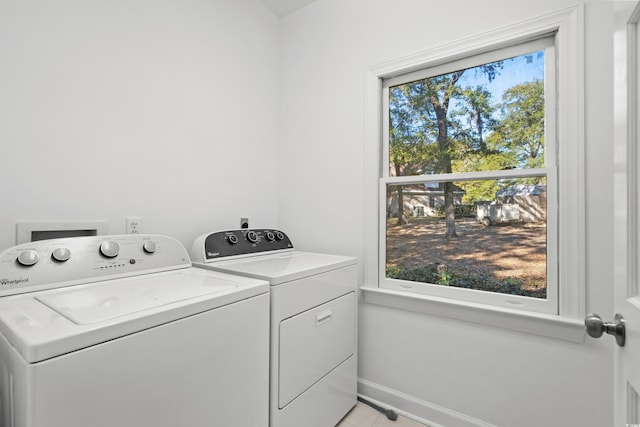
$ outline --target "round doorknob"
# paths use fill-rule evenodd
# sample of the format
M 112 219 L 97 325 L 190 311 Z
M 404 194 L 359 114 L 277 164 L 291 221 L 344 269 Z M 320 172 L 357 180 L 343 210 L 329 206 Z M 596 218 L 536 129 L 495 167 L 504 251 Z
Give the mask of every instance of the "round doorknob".
M 616 314 L 613 322 L 604 322 L 600 316 L 590 312 L 585 318 L 585 325 L 588 335 L 594 338 L 599 338 L 605 333 L 609 334 L 614 336 L 618 345 L 620 346 L 624 346 L 626 337 L 625 320 L 621 314 Z

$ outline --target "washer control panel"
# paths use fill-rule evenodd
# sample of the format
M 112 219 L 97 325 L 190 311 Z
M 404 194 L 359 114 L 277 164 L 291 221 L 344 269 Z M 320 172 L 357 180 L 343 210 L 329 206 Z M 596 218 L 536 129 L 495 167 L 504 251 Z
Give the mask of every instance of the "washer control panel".
M 167 236 L 138 234 L 140 235 L 121 235 L 76 237 L 36 241 L 15 246 L 0 253 L 0 296 L 3 296 L 97 281 L 190 267 L 191 263 L 187 252 L 182 244 L 176 240 Z
M 273 229 L 241 229 L 216 232 L 203 235 L 196 239 L 193 246 L 192 255 L 192 261 L 201 263 L 219 259 L 229 259 L 229 257 L 237 257 L 260 254 L 265 252 L 291 250 L 293 249 L 293 244 L 287 235 L 281 231 Z

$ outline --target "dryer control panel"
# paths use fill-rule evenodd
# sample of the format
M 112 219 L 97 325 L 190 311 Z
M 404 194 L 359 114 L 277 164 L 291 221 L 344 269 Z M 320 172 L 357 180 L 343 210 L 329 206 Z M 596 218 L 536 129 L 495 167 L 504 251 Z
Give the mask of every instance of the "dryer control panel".
M 118 235 L 63 238 L 31 242 L 12 247 L 0 253 L 0 296 L 10 295 L 99 281 L 190 267 L 191 263 L 187 252 L 180 242 L 168 236 L 138 234 L 140 235 Z
M 293 244 L 287 235 L 281 231 L 273 229 L 240 229 L 236 230 L 223 231 L 206 234 L 199 237 L 195 240 L 192 251 L 192 258 L 193 262 L 202 263 L 220 259 L 230 259 L 233 257 L 239 257 L 260 254 L 275 251 L 288 251 L 293 250 Z

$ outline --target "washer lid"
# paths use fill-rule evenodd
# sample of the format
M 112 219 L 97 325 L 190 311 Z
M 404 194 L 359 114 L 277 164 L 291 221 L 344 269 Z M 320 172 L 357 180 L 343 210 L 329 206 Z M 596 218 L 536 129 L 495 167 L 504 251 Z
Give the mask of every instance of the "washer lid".
M 191 276 L 180 277 L 180 283 L 176 284 L 176 276 L 157 276 L 153 275 L 132 280 L 127 280 L 92 287 L 74 288 L 64 291 L 35 296 L 36 300 L 44 304 L 54 311 L 78 325 L 92 324 L 143 311 L 205 295 L 211 295 L 234 289 L 236 285 L 209 277 L 200 278 Z
M 207 268 L 234 274 L 238 274 L 250 277 L 269 281 L 272 286 L 333 270 L 347 266 L 356 264 L 357 258 L 351 257 L 296 251 L 277 254 L 255 256 L 227 261 L 220 261 L 203 264 L 194 263 L 197 267 Z
M 0 332 L 27 362 L 33 363 L 111 340 L 232 303 L 257 295 L 268 292 L 268 282 L 192 268 L 76 286 L 72 288 L 48 290 L 4 298 L 0 299 Z

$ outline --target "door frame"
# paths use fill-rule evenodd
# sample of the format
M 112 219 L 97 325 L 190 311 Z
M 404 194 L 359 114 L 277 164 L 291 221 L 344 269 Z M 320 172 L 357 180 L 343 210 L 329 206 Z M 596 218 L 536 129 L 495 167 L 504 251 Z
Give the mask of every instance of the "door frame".
M 614 359 L 614 426 L 634 425 L 640 423 L 638 390 L 640 390 L 640 370 L 631 361 L 640 359 L 640 290 L 638 286 L 638 262 L 640 261 L 638 247 L 640 242 L 639 227 L 638 167 L 640 163 L 638 157 L 638 128 L 640 97 L 640 67 L 638 63 L 640 56 L 640 2 L 614 2 L 614 17 L 615 21 L 613 69 L 614 73 L 614 198 L 613 210 L 614 238 L 614 282 L 612 287 L 614 300 L 614 313 L 621 313 L 626 320 L 627 338 L 625 347 L 616 347 Z

